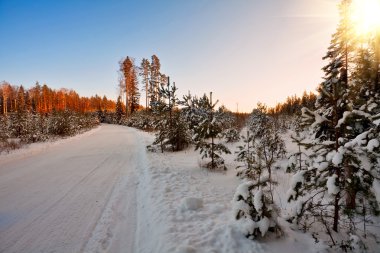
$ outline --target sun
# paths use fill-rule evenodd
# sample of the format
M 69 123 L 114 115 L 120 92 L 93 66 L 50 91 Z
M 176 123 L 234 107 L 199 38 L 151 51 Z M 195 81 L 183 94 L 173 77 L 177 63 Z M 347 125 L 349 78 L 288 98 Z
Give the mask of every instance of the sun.
M 372 33 L 376 33 L 380 31 L 380 0 L 353 0 L 352 7 L 352 13 L 351 17 L 354 24 L 355 30 L 358 35 L 367 35 Z

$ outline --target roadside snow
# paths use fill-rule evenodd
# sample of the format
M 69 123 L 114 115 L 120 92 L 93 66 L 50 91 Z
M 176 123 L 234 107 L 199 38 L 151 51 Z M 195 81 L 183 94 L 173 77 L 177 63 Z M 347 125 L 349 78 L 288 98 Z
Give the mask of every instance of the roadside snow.
M 190 148 L 184 151 L 173 153 L 148 153 L 146 158 L 147 164 L 139 173 L 139 181 L 137 197 L 139 214 L 138 225 L 137 252 L 144 253 L 188 252 L 207 253 L 211 252 L 220 253 L 243 253 L 262 252 L 271 253 L 280 252 L 284 253 L 305 252 L 325 252 L 325 246 L 316 242 L 310 235 L 290 228 L 290 224 L 282 219 L 277 220 L 285 233 L 285 237 L 277 238 L 273 234 L 257 240 L 247 239 L 241 231 L 245 228 L 250 230 L 252 226 L 260 226 L 260 231 L 265 234 L 270 224 L 265 220 L 256 224 L 249 224 L 248 220 L 235 220 L 236 214 L 231 201 L 237 197 L 238 192 L 242 196 L 248 196 L 248 188 L 252 182 L 243 182 L 236 176 L 234 154 L 225 156 L 228 169 L 226 172 L 213 172 L 200 168 L 201 161 L 199 153 Z M 289 188 L 292 175 L 285 173 L 285 169 L 273 170 L 273 177 L 278 183 L 274 190 L 274 198 L 281 208 L 287 208 L 286 193 Z M 286 135 L 286 140 L 290 146 L 297 148 L 290 140 L 290 135 Z M 238 143 L 228 145 L 231 150 L 236 150 Z M 255 205 L 260 209 L 260 202 L 257 198 Z M 285 168 L 288 161 L 286 159 L 282 162 Z M 144 233 L 149 236 L 140 237 Z M 148 136 L 153 142 L 153 136 Z
M 40 142 L 28 144 L 19 149 L 13 150 L 8 153 L 0 153 L 0 165 L 5 163 L 11 161 L 28 157 L 42 153 L 52 148 L 53 147 L 84 138 L 90 136 L 99 131 L 102 127 L 102 125 L 97 127 L 83 133 L 76 135 L 72 137 L 62 138 L 54 140 L 50 140 L 45 142 Z
M 139 206 L 140 213 L 145 219 L 139 219 L 138 231 L 145 230 L 149 237 L 138 238 L 137 245 L 140 253 L 161 252 L 212 252 L 229 253 L 240 252 L 245 253 L 258 252 L 264 252 L 260 244 L 247 239 L 231 221 L 231 201 L 239 180 L 235 177 L 233 169 L 225 173 L 211 173 L 198 167 L 197 163 L 199 154 L 190 150 L 177 153 L 147 153 L 149 163 L 145 170 L 140 172 L 141 179 L 138 192 Z

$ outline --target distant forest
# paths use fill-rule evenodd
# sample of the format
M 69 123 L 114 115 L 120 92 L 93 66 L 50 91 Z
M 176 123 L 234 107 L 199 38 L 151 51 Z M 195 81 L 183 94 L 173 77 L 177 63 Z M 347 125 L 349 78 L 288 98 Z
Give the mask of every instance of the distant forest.
M 115 111 L 116 103 L 112 100 L 108 99 L 106 96 L 100 97 L 96 95 L 89 98 L 79 96 L 77 92 L 73 90 L 69 90 L 64 88 L 57 90 L 50 88 L 45 84 L 41 86 L 38 82 L 30 89 L 26 89 L 22 86 L 12 85 L 6 81 L 0 82 L 0 115 L 6 115 L 9 113 L 20 112 L 22 111 L 40 113 L 50 113 L 54 111 L 64 111 L 66 110 L 80 113 L 102 111 L 106 110 L 109 111 Z

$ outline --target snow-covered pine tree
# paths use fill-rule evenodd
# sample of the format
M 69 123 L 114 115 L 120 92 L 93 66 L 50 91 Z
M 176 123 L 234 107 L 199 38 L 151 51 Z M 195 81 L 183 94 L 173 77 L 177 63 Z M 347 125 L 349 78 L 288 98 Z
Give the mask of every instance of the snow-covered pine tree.
M 119 96 L 117 100 L 116 107 L 115 118 L 116 116 L 116 123 L 119 124 L 121 123 L 121 119 L 122 119 L 124 113 L 123 111 L 123 107 L 121 99 L 121 96 Z
M 242 134 L 241 138 L 243 141 L 243 145 L 238 146 L 238 151 L 236 151 L 237 156 L 236 161 L 243 163 L 243 164 L 236 167 L 237 171 L 237 176 L 244 178 L 256 179 L 260 177 L 262 171 L 254 168 L 255 160 L 255 153 L 253 147 L 254 136 L 251 134 L 249 130 L 247 130 L 246 136 Z M 260 169 L 263 166 L 259 166 Z
M 161 75 L 162 75 L 160 71 L 161 65 L 159 58 L 155 55 L 152 55 L 150 65 L 150 70 L 149 93 L 149 101 L 150 101 L 149 105 L 153 110 L 153 108 L 159 100 L 159 95 L 158 93 L 160 88 L 161 82 L 160 83 Z
M 354 101 L 352 110 L 344 114 L 341 123 L 346 125 L 345 154 L 349 159 L 347 163 L 350 167 L 350 172 L 352 176 L 353 180 L 350 186 L 350 191 L 346 198 L 346 202 L 350 211 L 363 216 L 364 228 L 367 221 L 365 217 L 367 215 L 379 214 L 379 203 L 375 198 L 380 199 L 380 192 L 375 190 L 380 184 L 380 144 L 380 78 L 379 64 L 380 54 L 380 36 L 379 31 L 372 31 L 364 36 L 365 40 L 361 39 L 358 44 L 356 56 L 354 60 L 355 64 L 355 68 L 352 74 L 352 86 L 350 90 L 350 95 Z
M 9 137 L 9 132 L 7 131 L 8 127 L 8 116 L 4 115 L 0 115 L 0 153 L 1 151 L 1 143 L 5 143 L 6 141 Z
M 362 100 L 357 93 L 353 96 L 358 79 L 353 73 L 362 67 L 355 65 L 354 58 L 356 54 L 356 40 L 352 33 L 352 25 L 349 18 L 351 0 L 342 0 L 340 7 L 341 19 L 337 31 L 333 36 L 328 52 L 324 58 L 329 60 L 328 64 L 323 68 L 325 75 L 324 80 L 318 88 L 319 94 L 316 104 L 316 110 L 312 111 L 306 108 L 302 109 L 304 120 L 310 125 L 311 133 L 311 142 L 303 143 L 310 151 L 310 164 L 307 170 L 299 171 L 293 176 L 292 187 L 288 193 L 288 201 L 296 200 L 298 204 L 294 216 L 298 223 L 302 222 L 305 228 L 310 225 L 311 217 L 315 218 L 325 227 L 333 245 L 337 244 L 333 237 L 332 230 L 337 231 L 341 228 L 347 229 L 347 224 L 351 232 L 355 232 L 356 221 L 353 221 L 355 213 L 360 212 L 356 203 L 366 201 L 373 203 L 373 195 L 369 189 L 374 179 L 380 173 L 365 167 L 365 161 L 371 161 L 360 146 L 366 144 L 369 137 L 370 125 L 368 113 L 356 109 L 358 102 Z M 363 75 L 361 81 L 365 83 L 368 81 L 365 73 L 368 69 L 363 67 L 364 72 L 358 71 Z M 373 96 L 367 94 L 368 98 Z M 375 140 L 371 143 L 376 144 Z
M 212 101 L 212 93 L 210 93 L 210 99 L 205 93 L 201 98 L 193 97 L 189 94 L 188 96 L 184 96 L 184 100 L 180 103 L 184 106 L 183 111 L 188 124 L 192 126 L 191 130 L 193 135 L 192 139 L 195 144 L 195 150 L 199 150 L 202 155 L 202 159 L 207 158 L 212 160 L 206 164 L 206 167 L 211 169 L 222 168 L 226 169 L 222 155 L 230 153 L 229 149 L 222 143 L 216 140 L 223 138 L 223 126 L 224 110 L 215 110 L 218 100 L 214 104 Z
M 251 145 L 255 157 L 253 167 L 255 170 L 266 171 L 269 177 L 269 187 L 272 191 L 272 170 L 275 163 L 277 159 L 281 157 L 285 152 L 285 144 L 280 135 L 280 130 L 279 126 L 274 118 L 267 115 L 266 110 L 267 109 L 265 105 L 259 103 L 256 108 L 252 113 L 249 119 L 248 124 L 248 128 L 250 133 Z
M 297 152 L 291 153 L 288 157 L 287 173 L 288 172 L 295 172 L 303 170 L 307 170 L 307 169 L 309 165 L 308 156 L 305 152 L 305 147 L 304 143 L 307 136 L 307 131 L 304 131 L 304 126 L 302 123 L 302 119 L 300 116 L 296 116 L 296 117 L 293 122 L 295 134 L 291 135 L 292 142 L 296 143 L 298 148 Z
M 333 224 L 332 229 L 337 232 L 340 218 L 340 209 L 342 196 L 341 189 L 344 183 L 344 173 L 342 163 L 343 156 L 341 146 L 340 139 L 344 134 L 344 130 L 343 126 L 338 126 L 339 119 L 343 117 L 343 113 L 348 110 L 350 105 L 348 99 L 348 68 L 349 64 L 348 60 L 352 50 L 349 43 L 348 29 L 349 21 L 348 21 L 350 1 L 342 1 L 340 8 L 342 18 L 338 27 L 337 31 L 333 36 L 328 52 L 324 58 L 329 60 L 328 64 L 323 68 L 325 73 L 324 82 L 321 83 L 318 89 L 319 93 L 316 104 L 316 111 L 311 111 L 305 108 L 302 109 L 304 119 L 310 123 L 313 135 L 313 139 L 308 148 L 312 149 L 311 162 L 312 166 L 308 168 L 308 172 L 301 174 L 305 177 L 311 177 L 310 181 L 303 180 L 303 189 L 310 193 L 310 198 L 302 200 L 302 207 L 297 212 L 298 217 L 309 217 L 304 213 L 309 211 L 312 216 L 318 216 L 324 224 L 332 224 L 324 220 L 333 217 Z M 332 197 L 323 202 L 325 194 L 328 192 Z M 288 200 L 298 199 L 298 195 L 291 195 Z M 325 228 L 330 231 L 330 227 Z
M 27 142 L 28 128 L 27 113 L 25 99 L 25 91 L 22 85 L 18 88 L 17 93 L 15 107 L 15 112 L 10 115 L 10 123 L 9 130 L 11 134 L 12 137 L 16 138 L 20 138 L 22 141 Z
M 191 138 L 188 129 L 187 124 L 184 118 L 181 114 L 180 110 L 177 109 L 178 101 L 176 94 L 177 88 L 174 83 L 170 87 L 170 80 L 171 79 L 167 78 L 167 85 L 161 85 L 158 91 L 159 100 L 155 102 L 155 106 L 152 107 L 154 115 L 157 115 L 157 123 L 156 121 L 157 129 L 156 138 L 152 145 L 160 145 L 162 153 L 165 150 L 170 149 L 174 152 L 175 151 L 179 151 L 186 147 L 191 142 Z
M 275 206 L 268 193 L 268 188 L 266 186 L 268 178 L 260 181 L 249 181 L 241 183 L 237 188 L 232 201 L 233 207 L 233 214 L 237 224 L 246 237 L 253 240 L 259 236 L 264 236 L 268 231 L 275 232 L 280 232 L 280 228 L 277 223 L 277 219 L 279 212 L 278 208 Z
M 260 233 L 263 237 L 268 229 L 279 231 L 277 216 L 279 215 L 279 211 L 274 202 L 273 195 L 273 184 L 277 183 L 272 179 L 272 172 L 275 162 L 282 154 L 285 149 L 285 145 L 279 134 L 280 132 L 279 126 L 274 119 L 266 114 L 266 107 L 259 103 L 258 106 L 253 112 L 250 117 L 248 125 L 247 136 L 242 136 L 244 144 L 238 147 L 237 156 L 237 161 L 243 162 L 243 165 L 237 167 L 241 170 L 237 174 L 250 180 L 241 184 L 238 188 L 233 200 L 235 217 L 239 223 L 243 222 L 242 226 L 247 237 L 254 238 Z
M 240 131 L 237 125 L 237 117 L 223 105 L 218 108 L 218 109 L 223 116 L 222 121 L 223 121 L 222 125 L 223 127 L 223 133 L 222 133 L 227 143 L 234 142 L 236 142 L 240 140 Z

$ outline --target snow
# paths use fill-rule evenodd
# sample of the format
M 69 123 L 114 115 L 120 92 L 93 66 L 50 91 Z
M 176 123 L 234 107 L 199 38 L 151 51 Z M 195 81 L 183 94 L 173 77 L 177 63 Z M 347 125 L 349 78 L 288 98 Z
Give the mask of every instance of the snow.
M 8 153 L 1 153 L 0 156 L 0 165 L 8 161 L 12 161 L 17 159 L 21 159 L 42 153 L 56 146 L 58 146 L 66 143 L 71 142 L 74 140 L 79 140 L 87 137 L 92 135 L 101 129 L 101 127 L 97 127 L 81 134 L 77 135 L 73 137 L 43 142 L 32 143 L 27 145 L 20 149 L 13 150 Z
M 144 148 L 138 144 L 139 137 L 135 130 L 119 126 L 103 125 L 97 129 L 78 136 L 53 143 L 44 143 L 30 146 L 8 155 L 0 156 L 0 252 L 134 252 L 134 247 L 136 224 L 136 179 L 135 172 L 139 165 L 138 152 L 144 152 Z
M 340 165 L 341 164 L 343 160 L 343 156 L 342 153 L 338 152 L 336 152 L 332 159 L 332 163 L 336 166 Z
M 314 164 L 315 168 L 316 168 L 320 171 L 322 171 L 326 169 L 327 167 L 328 169 L 329 163 L 327 162 L 323 162 L 319 163 L 316 163 Z
M 289 199 L 292 197 L 295 198 L 296 193 L 294 189 L 296 188 L 297 184 L 303 184 L 304 182 L 304 175 L 306 171 L 304 170 L 303 170 L 296 172 L 292 177 L 290 183 L 290 187 L 288 191 L 287 190 L 286 198 Z
M 318 125 L 326 121 L 328 121 L 328 119 L 326 117 L 322 116 L 316 112 L 310 110 L 305 107 L 304 107 L 301 109 L 302 115 L 310 114 L 314 116 L 314 120 L 315 120 L 314 122 L 311 126 L 311 128 L 315 128 Z
M 376 139 L 372 139 L 368 142 L 367 147 L 367 149 L 368 151 L 373 152 L 374 149 L 378 147 L 380 146 L 378 145 L 380 145 L 378 140 Z
M 377 201 L 380 205 L 380 180 L 376 179 L 373 181 L 373 185 L 372 187 Z
M 370 103 L 372 104 L 368 105 L 368 111 L 370 111 L 370 112 L 374 110 L 372 109 L 375 109 L 378 105 L 375 103 Z
M 326 160 L 328 161 L 332 161 L 332 160 L 335 156 L 337 152 L 334 150 L 330 152 L 326 155 Z
M 333 195 L 334 195 L 338 194 L 339 190 L 339 188 L 336 184 L 336 181 L 338 177 L 336 174 L 331 175 L 333 176 L 328 177 L 326 187 L 327 185 L 328 193 L 328 194 Z
M 177 253 L 196 253 L 197 251 L 196 249 L 190 246 L 180 246 L 177 251 Z
M 366 118 L 370 118 L 371 116 L 371 115 L 360 110 L 353 110 L 351 111 L 346 111 L 343 113 L 343 117 L 340 119 L 339 120 L 336 126 L 337 127 L 341 127 L 342 124 L 346 123 L 347 118 L 351 116 L 352 115 L 356 115 L 361 116 Z
M 262 203 L 263 193 L 261 189 L 254 195 L 254 200 L 253 205 L 254 203 L 254 208 L 255 208 L 259 215 L 261 215 L 262 212 L 263 202 Z
M 325 160 L 330 161 L 336 166 L 340 165 L 342 163 L 343 159 L 344 150 L 341 147 L 338 151 L 338 152 L 334 150 L 328 153 Z M 322 165 L 320 164 L 319 166 L 325 167 L 327 165 Z
M 360 146 L 366 144 L 366 140 L 368 133 L 368 131 L 366 131 L 360 134 L 351 141 L 346 143 L 344 146 L 346 148 L 354 147 L 355 146 Z
M 246 200 L 249 196 L 250 195 L 249 190 L 249 186 L 250 188 L 253 184 L 252 180 L 247 182 L 244 182 L 240 184 L 237 188 L 235 192 L 234 199 L 235 200 L 237 201 L 239 196 L 241 196 Z
M 267 217 L 263 216 L 265 217 L 258 222 L 258 226 L 260 230 L 262 236 L 264 236 L 268 230 L 270 225 L 270 221 Z
M 249 190 L 253 183 L 252 181 L 241 181 L 236 175 L 236 171 L 232 168 L 236 167 L 235 155 L 226 155 L 226 165 L 229 169 L 225 172 L 211 172 L 201 167 L 200 154 L 190 149 L 174 153 L 147 153 L 147 163 L 143 170 L 139 171 L 139 183 L 137 193 L 139 216 L 145 219 L 138 219 L 136 248 L 142 253 L 159 252 L 216 252 L 221 253 L 282 252 L 286 253 L 299 252 L 322 252 L 326 248 L 321 244 L 316 244 L 313 238 L 308 234 L 288 229 L 289 224 L 285 221 L 281 223 L 281 229 L 288 231 L 285 237 L 263 242 L 265 237 L 258 240 L 251 240 L 244 236 L 258 227 L 261 234 L 269 235 L 267 230 L 272 224 L 266 219 L 256 222 L 244 217 L 239 220 L 235 219 L 237 210 L 245 210 L 249 213 L 250 207 L 242 200 L 238 201 L 239 197 L 245 199 L 250 195 Z M 272 176 L 279 183 L 274 190 L 275 201 L 282 204 L 284 209 L 286 204 L 285 194 L 289 187 L 291 175 L 281 170 L 274 170 Z M 202 207 L 195 210 L 189 210 L 183 207 L 188 198 L 194 198 L 202 200 Z M 229 144 L 230 150 L 236 150 L 241 143 Z M 260 207 L 259 194 L 251 194 L 257 198 L 256 206 Z M 147 241 L 147 236 L 139 237 L 144 233 L 150 237 Z M 299 147 L 289 142 L 295 148 Z M 285 158 L 284 165 L 288 163 Z
M 203 207 L 203 203 L 202 199 L 198 198 L 190 197 L 186 197 L 188 198 L 183 199 L 182 204 L 181 203 L 182 210 L 197 210 L 202 208 Z
M 138 188 L 138 206 L 139 214 L 145 219 L 138 219 L 138 230 L 149 235 L 149 241 L 146 236 L 139 236 L 136 243 L 140 253 L 161 252 L 212 252 L 227 253 L 240 252 L 244 253 L 259 252 L 264 252 L 260 243 L 247 239 L 233 218 L 233 211 L 231 207 L 231 201 L 234 197 L 235 189 L 240 184 L 234 170 L 230 169 L 225 173 L 212 173 L 199 167 L 199 153 L 192 150 L 187 150 L 176 153 L 147 153 L 147 159 L 148 163 L 144 169 L 139 172 L 140 182 Z M 249 184 L 241 187 L 240 193 L 245 194 Z M 197 209 L 189 208 L 188 204 L 193 205 Z M 138 236 L 144 233 L 138 232 Z
M 249 210 L 249 206 L 243 201 L 237 201 L 239 195 L 246 199 L 250 194 L 249 189 L 253 182 L 249 181 L 243 182 L 236 176 L 234 155 L 225 155 L 227 172 L 211 172 L 202 168 L 199 153 L 189 149 L 175 153 L 155 153 L 147 152 L 145 147 L 153 142 L 154 135 L 121 126 L 102 125 L 96 129 L 79 136 L 51 143 L 31 145 L 24 149 L 0 157 L 0 252 L 117 252 L 160 253 L 173 252 L 177 253 L 210 252 L 226 253 L 277 252 L 289 253 L 294 252 L 329 252 L 323 242 L 316 243 L 310 234 L 292 228 L 290 224 L 280 217 L 276 219 L 285 235 L 279 239 L 267 231 L 271 221 L 266 217 L 257 222 L 244 218 L 235 221 L 236 210 Z M 303 181 L 303 171 L 299 171 L 293 176 L 280 169 L 273 170 L 272 178 L 279 183 L 274 186 L 273 196 L 275 201 L 283 211 L 289 208 L 298 213 L 303 202 L 302 198 L 291 206 L 287 201 L 287 193 L 288 189 Z M 335 194 L 340 190 L 335 186 L 336 174 L 328 178 L 326 185 L 330 194 Z M 265 237 L 254 240 L 247 239 L 244 232 L 251 231 L 257 227 Z M 253 196 L 254 207 L 259 210 L 263 207 L 259 190 Z M 376 179 L 373 184 L 373 189 L 380 204 L 380 182 Z M 328 162 L 321 156 L 317 165 L 321 167 L 327 166 Z M 286 137 L 287 145 L 296 150 L 299 148 Z M 279 163 L 279 167 L 285 168 L 289 161 L 285 159 Z M 330 161 L 339 160 L 336 153 L 330 155 Z M 228 146 L 234 151 L 239 142 Z M 364 139 L 358 138 L 358 143 Z
M 295 188 L 298 183 L 303 183 L 304 181 L 304 175 L 306 171 L 303 170 L 301 171 L 296 172 L 292 178 L 291 179 L 291 188 Z

